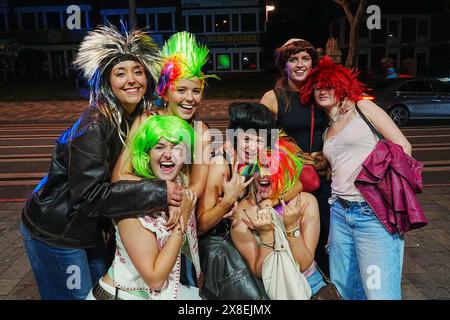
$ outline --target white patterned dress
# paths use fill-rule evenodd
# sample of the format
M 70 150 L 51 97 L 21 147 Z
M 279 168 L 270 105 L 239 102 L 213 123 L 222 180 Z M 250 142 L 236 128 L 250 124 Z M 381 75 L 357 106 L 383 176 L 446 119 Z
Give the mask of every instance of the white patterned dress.
M 121 240 L 116 223 L 114 223 L 116 230 L 116 251 L 114 260 L 108 273 L 113 280 L 115 286 L 122 290 L 124 290 L 146 299 L 153 300 L 195 300 L 200 299 L 198 288 L 185 286 L 180 283 L 181 260 L 181 249 L 178 255 L 176 262 L 163 287 L 159 290 L 154 290 L 147 285 L 136 270 L 127 253 Z M 156 237 L 159 251 L 163 248 L 173 231 L 168 229 L 165 225 L 167 218 L 165 213 L 161 212 L 160 213 L 149 215 L 139 215 L 138 218 L 144 228 L 154 233 Z M 187 241 L 188 246 L 182 246 L 190 251 L 185 253 L 190 256 L 195 268 L 197 278 L 200 278 L 200 266 L 198 250 L 197 231 L 195 212 L 193 212 L 190 217 L 187 228 L 184 241 Z

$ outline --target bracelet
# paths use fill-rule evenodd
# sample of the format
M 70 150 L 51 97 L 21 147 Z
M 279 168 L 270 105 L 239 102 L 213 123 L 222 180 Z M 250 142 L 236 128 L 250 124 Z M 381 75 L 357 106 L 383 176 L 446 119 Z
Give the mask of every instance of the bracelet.
M 274 246 L 272 244 L 272 246 L 265 244 L 267 243 L 260 242 L 260 245 L 265 248 L 268 249 L 274 250 Z
M 266 242 L 260 241 L 261 244 L 268 245 L 272 245 L 273 246 L 275 242 L 276 241 Z
M 292 233 L 298 229 L 299 229 L 299 226 L 294 227 L 292 230 L 286 230 L 286 233 Z

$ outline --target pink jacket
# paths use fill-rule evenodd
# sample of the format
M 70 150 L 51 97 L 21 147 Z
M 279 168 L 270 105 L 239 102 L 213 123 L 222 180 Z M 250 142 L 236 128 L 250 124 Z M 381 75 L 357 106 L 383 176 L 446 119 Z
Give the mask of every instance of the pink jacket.
M 421 171 L 424 165 L 417 161 L 405 153 L 401 146 L 387 140 L 380 140 L 373 151 L 366 159 L 362 165 L 362 169 L 355 181 L 355 185 L 381 222 L 391 234 L 398 232 L 402 234 L 412 229 L 423 227 L 428 223 L 420 204 L 415 195 L 422 192 L 422 178 Z

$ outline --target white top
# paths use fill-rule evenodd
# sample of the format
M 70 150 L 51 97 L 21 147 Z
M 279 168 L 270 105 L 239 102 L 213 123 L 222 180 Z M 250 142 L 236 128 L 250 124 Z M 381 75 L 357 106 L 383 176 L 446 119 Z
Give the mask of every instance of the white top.
M 111 275 L 115 286 L 123 290 L 135 293 L 139 296 L 152 300 L 176 300 L 180 298 L 180 290 L 182 290 L 180 282 L 181 259 L 181 249 L 180 251 L 172 270 L 169 274 L 165 284 L 160 290 L 155 290 L 151 288 L 146 284 L 137 271 L 127 253 L 121 239 L 116 223 L 114 222 L 116 233 L 116 251 L 114 260 L 108 273 Z M 144 228 L 154 233 L 156 237 L 159 250 L 163 249 L 173 230 L 168 230 L 165 224 L 167 220 L 165 213 L 161 212 L 153 215 L 141 215 L 137 217 Z M 186 253 L 191 259 L 194 265 L 198 278 L 200 275 L 200 266 L 198 250 L 197 231 L 195 212 L 193 212 L 190 217 L 184 240 L 188 242 L 188 246 L 183 245 L 182 249 L 188 249 Z
M 331 187 L 332 191 L 331 204 L 338 196 L 350 201 L 356 201 L 361 202 L 365 201 L 354 184 L 356 178 L 362 168 L 362 164 L 375 147 L 378 141 L 377 137 L 371 130 L 354 108 L 354 116 L 346 126 L 334 136 L 328 139 L 325 139 L 328 129 L 325 130 L 323 137 L 324 141 L 323 152 L 330 164 L 332 172 L 332 180 Z

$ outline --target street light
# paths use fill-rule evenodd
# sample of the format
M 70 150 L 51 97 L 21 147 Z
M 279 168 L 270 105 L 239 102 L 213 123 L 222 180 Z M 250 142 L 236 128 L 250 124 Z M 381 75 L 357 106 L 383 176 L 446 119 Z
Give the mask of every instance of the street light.
M 273 5 L 266 5 L 266 17 L 265 21 L 267 24 L 268 20 L 268 15 L 269 11 L 273 11 L 275 10 L 275 6 Z

